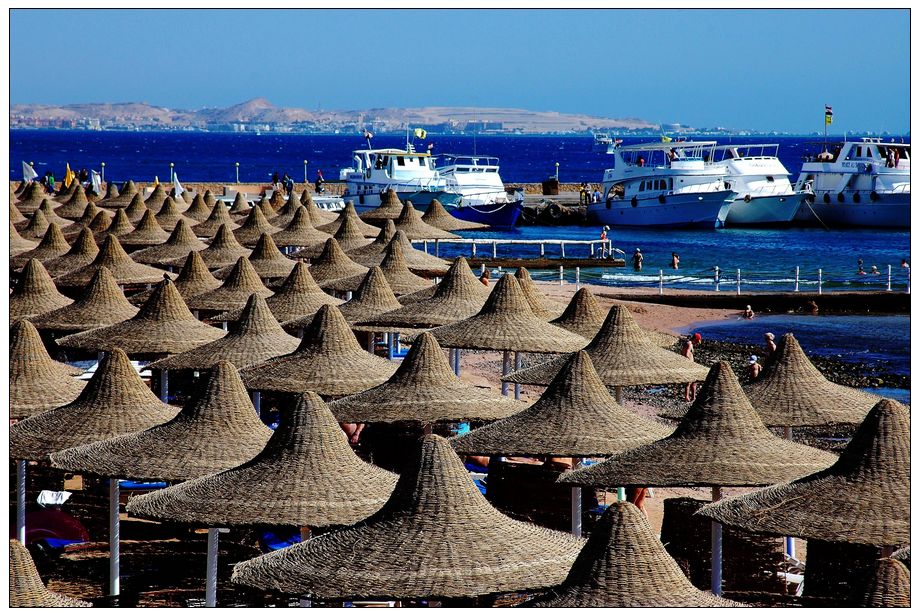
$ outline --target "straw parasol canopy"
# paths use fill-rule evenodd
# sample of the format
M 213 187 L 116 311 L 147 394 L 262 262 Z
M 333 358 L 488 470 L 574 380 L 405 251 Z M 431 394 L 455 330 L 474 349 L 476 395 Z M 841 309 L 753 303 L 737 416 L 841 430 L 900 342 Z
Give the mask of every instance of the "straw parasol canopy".
M 590 355 L 595 368 L 605 384 L 609 386 L 621 386 L 691 382 L 705 379 L 708 371 L 706 367 L 695 363 L 683 356 L 661 348 L 649 339 L 647 335 L 636 323 L 628 309 L 621 305 L 613 305 L 602 327 L 584 350 Z M 565 358 L 558 358 L 508 375 L 503 380 L 516 383 L 548 385 L 565 362 Z
M 160 401 L 144 383 L 122 349 L 114 348 L 104 357 L 95 373 L 78 397 L 72 402 L 16 423 L 10 429 L 10 457 L 23 460 L 44 460 L 53 452 L 114 437 L 118 435 L 144 429 L 166 421 L 175 415 L 176 409 Z
M 454 348 L 552 353 L 562 353 L 581 349 L 587 342 L 584 338 L 548 323 L 533 314 L 517 280 L 511 274 L 506 274 L 496 284 L 481 310 L 475 315 L 464 320 L 436 328 L 431 332 L 442 346 Z
M 36 211 L 48 197 L 43 186 L 37 182 L 32 182 L 23 193 L 20 200 L 16 202 L 16 206 L 22 213 L 27 215 Z M 56 206 L 62 205 L 55 202 L 51 205 Z
M 57 224 L 63 228 L 71 224 L 71 220 L 62 217 L 55 212 L 54 208 L 61 207 L 58 203 L 46 198 L 42 202 L 38 209 L 35 211 L 40 211 L 44 216 L 48 223 L 53 223 Z
M 92 607 L 91 603 L 82 601 L 49 591 L 40 577 L 30 553 L 17 539 L 10 539 L 9 608 L 49 608 Z
M 237 192 L 229 209 L 229 213 L 232 215 L 245 215 L 251 208 L 249 203 L 241 192 Z
M 77 269 L 90 265 L 98 255 L 99 249 L 90 230 L 84 227 L 67 253 L 58 257 L 47 260 L 44 264 L 50 275 L 54 277 L 62 276 Z
M 134 226 L 129 219 L 124 209 L 116 209 L 112 217 L 112 221 L 104 233 L 114 235 L 117 237 L 121 237 L 133 231 L 135 227 Z
M 336 305 L 342 304 L 344 300 L 332 297 L 323 291 L 312 278 L 306 265 L 301 262 L 295 262 L 294 267 L 289 275 L 275 293 L 266 299 L 266 303 L 274 316 L 279 322 L 291 321 L 307 315 L 314 315 L 320 307 L 327 304 Z M 243 310 L 234 310 L 219 315 L 214 319 L 220 321 L 237 321 L 241 316 Z
M 310 272 L 316 282 L 322 286 L 326 282 L 351 276 L 367 274 L 368 268 L 358 264 L 351 260 L 342 249 L 335 238 L 330 238 L 325 242 L 322 254 L 311 263 Z
M 124 210 L 127 217 L 132 224 L 137 224 L 149 210 L 144 203 L 140 194 L 135 194 L 131 199 L 130 203 Z
M 288 225 L 293 218 L 296 212 L 302 205 L 300 201 L 296 196 L 292 194 L 281 208 L 276 211 L 269 200 L 263 196 L 259 203 L 267 219 L 271 221 L 274 226 L 282 228 Z
M 220 361 L 227 361 L 240 368 L 256 365 L 275 357 L 294 352 L 299 345 L 299 339 L 285 333 L 267 306 L 263 297 L 253 293 L 247 301 L 240 319 L 235 322 L 226 336 L 205 345 L 154 362 L 150 367 L 156 369 L 183 370 L 208 370 Z
M 121 242 L 125 245 L 142 247 L 159 245 L 168 240 L 170 234 L 160 226 L 154 214 L 151 210 L 147 210 L 133 231 L 124 235 L 119 238 Z
M 234 236 L 229 226 L 221 225 L 208 247 L 198 252 L 209 269 L 218 269 L 235 264 L 242 257 L 247 257 L 251 254 L 251 250 L 241 246 Z M 185 261 L 181 258 L 165 262 L 166 265 L 176 266 Z
M 226 205 L 222 202 L 218 202 L 213 208 L 207 219 L 195 226 L 195 232 L 198 237 L 213 237 L 220 232 L 220 227 L 226 226 L 229 232 L 240 227 L 231 217 Z
M 349 251 L 366 246 L 371 242 L 356 227 L 355 220 L 346 218 L 333 236 L 343 251 Z M 295 257 L 308 258 L 314 258 L 323 251 L 323 246 L 319 245 L 314 245 L 302 249 L 293 254 Z
M 911 550 L 910 544 L 892 553 L 891 558 L 895 559 L 901 562 L 910 570 L 911 560 L 910 556 Z
M 519 267 L 514 274 L 520 284 L 523 292 L 535 315 L 542 318 L 552 319 L 559 318 L 565 309 L 565 306 L 561 303 L 546 297 L 539 289 L 533 280 L 529 271 L 524 267 Z
M 11 220 L 9 225 L 10 229 L 10 242 L 9 246 L 10 250 L 10 256 L 12 257 L 32 250 L 38 246 L 37 242 L 23 238 L 16 229 L 12 220 Z
M 590 340 L 597 334 L 604 322 L 606 315 L 592 292 L 586 287 L 582 287 L 573 296 L 562 315 L 549 322 Z
M 195 195 L 190 207 L 183 212 L 184 216 L 192 219 L 200 223 L 207 220 L 211 213 L 211 207 L 206 204 L 201 194 L 200 193 Z
M 394 328 L 398 330 L 438 327 L 466 319 L 475 315 L 480 311 L 489 295 L 489 289 L 476 278 L 463 257 L 456 257 L 446 275 L 430 298 L 406 305 L 396 310 L 372 317 L 360 325 L 380 325 L 389 330 Z
M 73 401 L 84 387 L 84 383 L 72 377 L 81 374 L 82 370 L 52 360 L 47 352 L 35 327 L 28 320 L 20 320 L 11 327 L 10 334 L 10 374 L 9 378 L 10 406 L 10 418 L 20 418 L 40 413 Z
M 179 220 L 166 242 L 137 251 L 131 254 L 132 259 L 139 263 L 154 265 L 169 262 L 184 258 L 191 252 L 207 249 L 207 245 L 202 241 L 198 239 L 185 220 Z
M 373 514 L 386 502 L 396 483 L 396 475 L 362 461 L 349 447 L 344 434 L 320 398 L 312 391 L 299 396 L 295 406 L 282 409 L 279 424 L 264 449 L 249 461 L 237 467 L 133 498 L 128 503 L 127 510 L 131 515 L 165 521 L 212 526 L 281 525 L 326 527 L 355 523 Z
M 85 207 L 83 213 L 72 223 L 63 227 L 61 229 L 65 236 L 78 233 L 85 227 L 89 226 L 102 210 L 90 201 Z
M 138 311 L 136 307 L 130 304 L 107 268 L 103 267 L 97 269 L 89 285 L 78 300 L 65 306 L 41 315 L 32 320 L 37 329 L 54 331 L 77 332 L 112 325 L 135 316 Z
M 106 239 L 95 259 L 90 265 L 73 271 L 57 279 L 58 286 L 67 287 L 81 287 L 88 284 L 96 270 L 103 266 L 108 268 L 115 278 L 118 284 L 152 284 L 160 281 L 165 276 L 173 276 L 155 268 L 134 262 L 122 247 L 117 237 L 109 235 Z
M 410 467 L 400 477 L 390 498 L 380 511 L 356 524 L 236 565 L 232 578 L 233 583 L 323 599 L 472 597 L 492 593 L 537 589 L 561 583 L 584 543 L 571 535 L 513 520 L 493 508 L 472 482 L 462 464 L 445 439 L 434 435 L 424 437 Z
M 386 249 L 386 254 L 380 265 L 380 269 L 394 294 L 398 296 L 412 293 L 430 286 L 430 281 L 411 272 L 407 266 L 401 244 L 395 238 Z M 333 281 L 326 284 L 327 288 L 337 291 L 349 291 L 358 288 L 363 280 L 363 276 L 354 276 Z
M 86 228 L 93 232 L 94 236 L 97 240 L 105 238 L 108 234 L 108 230 L 112 225 L 114 221 L 113 217 L 108 211 L 100 210 Z M 65 236 L 69 235 L 65 231 Z
M 488 225 L 458 219 L 450 214 L 439 200 L 433 199 L 422 216 L 422 221 L 429 225 L 442 230 L 450 232 L 464 230 L 476 230 L 487 229 Z
M 910 413 L 906 407 L 892 400 L 883 399 L 872 408 L 837 461 L 829 468 L 802 478 L 738 497 L 729 498 L 704 507 L 698 513 L 724 524 L 755 532 L 875 546 L 896 546 L 910 543 Z
M 623 608 L 654 607 L 727 607 L 740 605 L 694 587 L 662 544 L 645 517 L 636 506 L 628 502 L 617 502 L 609 506 L 595 527 L 564 582 L 544 595 L 523 605 L 527 607 L 580 608 L 588 607 Z
M 221 282 L 210 273 L 200 255 L 196 252 L 190 252 L 187 256 L 178 276 L 174 281 L 176 289 L 184 300 L 187 300 L 221 286 Z M 132 296 L 128 299 L 135 305 L 140 305 L 147 301 L 155 291 L 155 289 L 150 289 Z
M 331 222 L 323 224 L 317 227 L 319 230 L 329 234 L 336 234 L 339 230 L 341 226 L 346 220 L 350 221 L 350 226 L 368 238 L 377 237 L 380 230 L 379 227 L 365 223 L 358 215 L 352 201 L 348 201 L 335 219 Z
M 403 207 L 401 213 L 395 221 L 396 230 L 403 231 L 410 240 L 417 239 L 456 239 L 461 237 L 455 234 L 438 228 L 428 224 L 422 220 L 421 216 L 411 203 L 411 201 L 407 201 Z
M 263 234 L 271 235 L 282 230 L 271 224 L 266 220 L 265 216 L 260 208 L 254 207 L 250 211 L 243 225 L 234 230 L 234 235 L 241 244 L 249 246 L 255 244 Z
M 309 247 L 323 243 L 331 237 L 330 235 L 314 228 L 310 221 L 306 210 L 303 206 L 299 206 L 289 223 L 282 230 L 277 232 L 272 235 L 273 239 L 278 246 L 286 246 Z
M 347 322 L 352 325 L 378 315 L 402 307 L 388 284 L 384 275 L 380 268 L 375 266 L 368 271 L 359 287 L 354 293 L 351 299 L 338 307 Z M 299 329 L 308 325 L 312 319 L 308 317 L 303 317 L 295 321 L 285 323 L 284 326 L 290 331 Z
M 70 335 L 58 340 L 58 344 L 63 347 L 103 350 L 108 350 L 119 347 L 129 353 L 146 354 L 173 354 L 182 352 L 220 338 L 227 334 L 224 330 L 209 326 L 197 320 L 191 313 L 172 282 L 165 278 L 133 318 L 110 326 Z
M 892 558 L 883 558 L 878 560 L 863 597 L 860 603 L 862 607 L 878 608 L 887 607 L 910 607 L 910 570 L 901 562 Z
M 31 318 L 70 304 L 72 300 L 59 292 L 50 276 L 43 265 L 37 259 L 31 259 L 24 268 L 9 298 L 9 316 L 11 321 Z
M 381 262 L 386 248 L 395 236 L 396 232 L 395 225 L 392 220 L 387 220 L 381 228 L 372 227 L 376 232 L 374 240 L 370 243 L 352 250 L 348 251 L 350 257 L 356 260 L 364 260 L 369 262 L 367 266 L 377 265 Z
M 281 253 L 271 236 L 267 234 L 262 234 L 248 258 L 249 262 L 255 270 L 259 277 L 265 280 L 285 278 L 290 273 L 296 262 Z M 232 272 L 232 267 L 226 267 L 214 272 L 215 277 L 219 279 L 227 278 Z
M 266 220 L 273 221 L 279 215 L 266 197 L 262 196 L 260 200 L 253 206 L 261 210 Z M 299 206 L 299 202 L 295 198 L 294 202 Z M 291 204 L 291 198 L 286 202 Z
M 787 333 L 782 336 L 775 353 L 758 379 L 746 388 L 746 393 L 766 424 L 772 426 L 819 426 L 831 424 L 857 424 L 862 422 L 869 410 L 880 398 L 856 389 L 836 384 L 827 380 L 810 361 L 792 333 Z
M 28 220 L 19 210 L 14 204 L 14 199 L 11 194 L 10 207 L 10 222 L 13 223 L 25 222 Z
M 565 365 L 537 402 L 525 410 L 452 439 L 453 446 L 458 452 L 487 454 L 590 457 L 610 455 L 651 443 L 668 435 L 671 431 L 664 426 L 637 416 L 616 403 L 595 371 L 587 353 L 580 351 L 570 356 Z
M 52 465 L 66 470 L 103 476 L 143 480 L 184 481 L 236 466 L 250 459 L 263 449 L 273 432 L 261 422 L 233 365 L 226 361 L 220 361 L 213 366 L 206 381 L 194 390 L 194 394 L 178 414 L 164 422 L 135 432 L 57 452 L 51 456 Z
M 187 190 L 183 190 L 182 192 L 177 195 L 175 186 L 168 191 L 168 196 L 176 201 L 176 203 L 184 208 L 187 208 L 190 202 L 188 201 L 187 196 L 189 194 Z
M 49 227 L 49 222 L 41 210 L 35 210 L 30 215 L 27 223 L 23 224 L 14 225 L 20 233 L 23 238 L 35 240 L 42 238 Z
M 157 183 L 154 187 L 152 192 L 144 201 L 146 207 L 155 213 L 158 213 L 168 195 L 162 184 Z
M 185 216 L 180 208 L 179 203 L 171 197 L 167 197 L 164 202 L 161 208 L 156 215 L 156 219 L 159 225 L 166 231 L 172 231 L 181 220 L 191 227 L 196 226 L 199 221 Z M 187 205 L 182 201 L 183 206 Z
M 68 185 L 66 185 L 62 182 L 58 187 L 57 191 L 54 193 L 56 197 L 67 200 L 66 199 L 72 196 L 78 183 L 72 182 Z
M 394 239 L 401 245 L 404 258 L 409 269 L 431 275 L 439 275 L 447 272 L 448 266 L 445 260 L 415 248 L 404 233 L 396 230 L 392 220 L 387 220 L 375 241 L 363 247 L 349 252 L 349 256 L 356 262 L 367 267 L 380 264 L 385 256 L 385 250 Z
M 698 397 L 672 434 L 655 442 L 615 455 L 599 464 L 565 473 L 559 478 L 559 482 L 593 486 L 634 485 L 653 486 L 760 486 L 796 478 L 826 467 L 835 462 L 835 455 L 775 436 L 764 425 L 745 396 L 736 377 L 727 362 L 720 362 L 713 365 Z
M 265 287 L 257 273 L 246 257 L 239 257 L 233 268 L 220 287 L 196 296 L 187 301 L 189 308 L 196 310 L 224 311 L 245 305 L 250 295 L 254 293 L 266 297 L 271 295 L 272 291 Z
M 11 264 L 14 268 L 22 268 L 30 259 L 34 258 L 40 261 L 46 261 L 62 255 L 68 252 L 70 247 L 59 226 L 55 224 L 47 226 L 47 227 L 39 243 L 32 249 L 28 251 L 20 253 L 11 259 Z
M 112 200 L 120 196 L 120 194 L 116 184 L 113 182 L 109 182 L 106 186 L 106 190 L 102 200 L 100 201 L 105 201 Z
M 75 219 L 80 217 L 90 202 L 87 199 L 84 189 L 81 184 L 76 183 L 76 187 L 68 200 L 61 206 L 56 208 L 55 212 L 58 216 L 69 219 Z
M 487 388 L 473 386 L 460 380 L 453 372 L 445 359 L 443 351 L 431 334 L 424 331 L 414 342 L 407 356 L 391 378 L 384 383 L 373 388 L 332 402 L 329 407 L 340 422 L 384 422 L 413 421 L 427 423 L 445 420 L 492 420 L 506 417 L 525 408 L 525 404 L 508 397 L 498 395 Z
M 320 209 L 315 203 L 311 194 L 305 189 L 301 196 L 300 203 L 306 208 L 309 215 L 311 223 L 315 226 L 319 226 L 332 221 L 336 219 L 338 215 L 333 212 Z
M 204 194 L 204 199 L 205 203 L 208 207 L 212 208 L 216 205 L 217 201 L 210 189 L 207 189 Z
M 138 190 L 133 180 L 128 180 L 119 188 L 115 188 L 114 182 L 109 182 L 107 188 L 106 197 L 99 204 L 108 208 L 122 208 L 128 206 L 134 198 L 138 194 Z M 110 197 L 110 189 L 114 189 L 115 195 Z
M 395 364 L 363 350 L 337 307 L 328 304 L 321 307 L 311 323 L 305 330 L 299 348 L 292 353 L 243 370 L 242 377 L 247 386 L 252 389 L 299 393 L 311 390 L 323 396 L 342 396 L 362 391 L 380 384 L 392 375 L 395 370 Z
M 388 189 L 381 196 L 381 202 L 379 206 L 366 212 L 360 216 L 363 221 L 371 223 L 375 225 L 381 225 L 385 220 L 389 219 L 396 220 L 400 215 L 403 209 L 403 205 L 394 189 Z

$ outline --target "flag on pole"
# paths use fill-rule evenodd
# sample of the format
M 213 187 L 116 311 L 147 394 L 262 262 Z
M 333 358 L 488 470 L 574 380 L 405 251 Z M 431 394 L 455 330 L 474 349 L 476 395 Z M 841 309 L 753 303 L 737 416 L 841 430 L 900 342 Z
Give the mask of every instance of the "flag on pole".
M 184 192 L 184 189 L 179 182 L 177 174 L 173 173 L 173 185 L 175 196 L 178 197 Z
M 92 191 L 97 195 L 100 196 L 104 194 L 102 188 L 102 181 L 100 173 L 99 173 L 92 169 L 91 174 Z
M 25 182 L 30 182 L 39 176 L 30 165 L 24 161 L 22 161 L 23 178 Z
M 156 187 L 158 184 L 159 186 L 158 176 L 155 176 L 153 187 Z
M 664 135 L 662 135 L 661 138 L 661 142 L 664 143 L 670 143 L 672 140 L 672 138 L 668 136 Z
M 421 128 L 415 128 L 414 131 L 414 136 L 420 139 L 425 139 L 427 135 L 427 131 Z
M 68 189 L 72 182 L 75 177 L 75 175 L 69 166 L 69 161 L 66 165 L 66 168 L 64 178 L 64 186 Z
M 825 124 L 828 125 L 832 124 L 832 119 L 833 115 L 832 108 L 831 106 L 825 105 Z

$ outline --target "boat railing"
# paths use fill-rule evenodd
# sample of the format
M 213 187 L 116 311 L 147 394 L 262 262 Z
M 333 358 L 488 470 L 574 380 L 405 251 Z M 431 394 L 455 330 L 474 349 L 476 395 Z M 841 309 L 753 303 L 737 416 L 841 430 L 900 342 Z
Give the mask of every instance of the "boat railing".
M 741 194 L 748 194 L 754 196 L 792 195 L 796 192 L 794 188 L 791 184 L 781 185 L 765 185 L 754 188 L 743 188 L 731 182 L 732 189 Z
M 561 258 L 612 258 L 616 255 L 625 255 L 623 251 L 614 247 L 611 240 L 600 240 L 537 239 L 533 240 L 514 239 L 472 238 L 459 238 L 455 239 L 413 239 L 412 242 L 417 244 L 421 243 L 425 252 L 439 256 L 451 257 L 462 256 L 460 250 L 454 250 L 450 247 L 469 247 L 470 258 L 484 257 L 499 258 L 499 247 L 509 246 L 516 247 L 513 254 L 517 258 Z M 547 247 L 558 247 L 558 256 L 547 255 Z M 568 255 L 565 250 L 569 247 Z M 484 245 L 486 250 L 481 250 Z M 572 247 L 577 247 L 573 252 Z

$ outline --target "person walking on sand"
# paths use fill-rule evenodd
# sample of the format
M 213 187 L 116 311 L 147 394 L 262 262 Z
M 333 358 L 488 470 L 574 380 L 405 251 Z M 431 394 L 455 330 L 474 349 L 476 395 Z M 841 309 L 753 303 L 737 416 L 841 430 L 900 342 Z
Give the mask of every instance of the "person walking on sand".
M 694 344 L 691 338 L 684 339 L 681 349 L 681 354 L 692 362 L 694 362 Z M 691 382 L 686 384 L 684 391 L 684 398 L 686 402 L 691 402 L 695 401 L 697 393 L 697 386 L 696 382 Z
M 753 381 L 757 379 L 763 367 L 758 363 L 758 357 L 755 355 L 753 355 L 749 358 L 747 371 L 749 379 Z
M 643 256 L 640 249 L 637 247 L 632 257 L 633 265 L 635 271 L 641 271 L 642 269 Z

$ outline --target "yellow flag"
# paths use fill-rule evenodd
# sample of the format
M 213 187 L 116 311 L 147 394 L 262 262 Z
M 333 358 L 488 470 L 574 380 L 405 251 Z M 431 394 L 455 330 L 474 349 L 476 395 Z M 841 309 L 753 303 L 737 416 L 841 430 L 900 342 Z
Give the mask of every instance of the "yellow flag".
M 424 129 L 420 128 L 416 128 L 414 131 L 415 138 L 416 137 L 420 139 L 425 139 L 427 135 L 427 133 Z
M 670 143 L 672 140 L 672 138 L 668 136 L 662 135 L 661 138 L 661 142 L 664 143 Z
M 159 186 L 158 176 L 155 176 L 155 178 L 153 186 L 156 187 L 158 184 Z
M 69 168 L 69 161 L 66 165 L 66 169 L 64 179 L 64 186 L 68 188 L 71 184 L 75 176 L 70 167 Z

